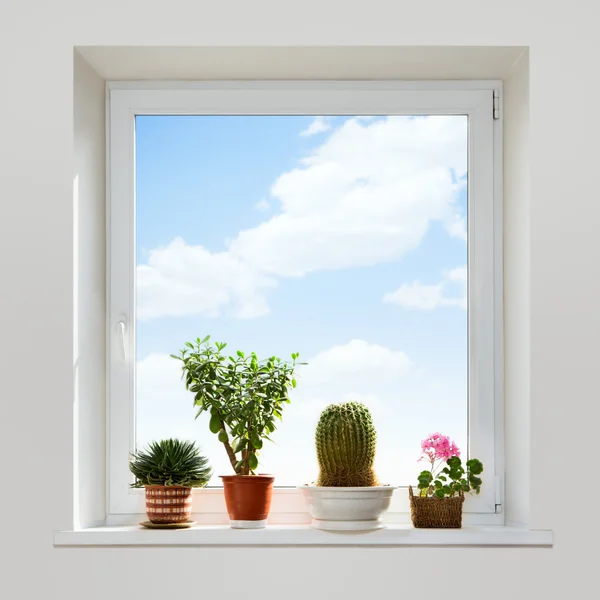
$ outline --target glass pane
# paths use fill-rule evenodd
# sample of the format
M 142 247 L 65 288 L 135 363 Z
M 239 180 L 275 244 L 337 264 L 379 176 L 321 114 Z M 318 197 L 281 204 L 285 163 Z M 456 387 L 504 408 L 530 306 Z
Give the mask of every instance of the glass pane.
M 169 357 L 190 340 L 210 334 L 213 340 L 228 342 L 228 349 L 284 358 L 297 351 L 305 362 L 273 443 L 265 443 L 259 471 L 276 474 L 276 485 L 289 486 L 310 482 L 318 476 L 313 435 L 320 412 L 327 404 L 357 399 L 370 407 L 378 432 L 377 469 L 381 482 L 403 485 L 416 482 L 421 440 L 435 430 L 451 436 L 466 453 L 467 437 L 467 116 L 145 116 L 136 118 L 137 307 L 137 447 L 166 436 L 197 440 L 215 468 L 212 485 L 221 485 L 217 475 L 232 473 L 223 447 L 209 430 L 205 415 L 194 421 L 193 397 L 180 378 L 180 363 Z

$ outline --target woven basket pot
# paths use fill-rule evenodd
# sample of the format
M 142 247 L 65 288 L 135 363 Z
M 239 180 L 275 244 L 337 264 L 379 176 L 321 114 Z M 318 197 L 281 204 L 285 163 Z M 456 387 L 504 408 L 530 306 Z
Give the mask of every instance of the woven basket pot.
M 154 485 L 145 487 L 146 503 L 146 512 L 149 520 L 153 523 L 157 524 L 184 523 L 190 520 L 191 516 L 192 502 L 192 487 L 166 486 Z
M 412 487 L 409 485 L 409 493 L 412 523 L 415 528 L 462 528 L 462 508 L 464 500 L 464 495 L 462 491 L 459 492 L 459 496 L 446 498 L 424 497 L 414 495 Z

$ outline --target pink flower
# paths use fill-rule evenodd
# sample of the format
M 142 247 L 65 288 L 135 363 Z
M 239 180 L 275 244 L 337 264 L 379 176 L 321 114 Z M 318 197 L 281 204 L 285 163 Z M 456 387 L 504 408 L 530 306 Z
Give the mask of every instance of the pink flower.
M 437 460 L 443 460 L 445 461 L 453 456 L 460 456 L 460 450 L 453 440 L 452 442 L 449 437 L 437 432 L 431 434 L 421 442 L 421 446 L 423 455 L 420 459 L 426 458 L 432 463 Z

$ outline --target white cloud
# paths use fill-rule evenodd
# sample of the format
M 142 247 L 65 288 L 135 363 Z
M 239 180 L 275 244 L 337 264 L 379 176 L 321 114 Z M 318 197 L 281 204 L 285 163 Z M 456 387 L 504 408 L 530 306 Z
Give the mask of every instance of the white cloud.
M 265 443 L 261 458 L 261 472 L 275 473 L 278 485 L 295 485 L 311 481 L 318 475 L 314 446 L 314 432 L 321 410 L 329 404 L 352 400 L 363 402 L 371 411 L 378 434 L 377 471 L 383 482 L 406 485 L 414 480 L 421 468 L 416 461 L 420 452 L 420 440 L 431 431 L 440 430 L 452 436 L 461 445 L 466 444 L 466 393 L 464 373 L 457 373 L 454 379 L 418 378 L 416 368 L 404 352 L 362 340 L 353 340 L 321 351 L 307 359 L 309 364 L 298 373 L 298 387 L 292 391 L 292 403 L 285 407 L 284 417 L 273 437 L 275 444 Z M 194 420 L 193 394 L 185 390 L 179 362 L 164 354 L 152 354 L 137 362 L 137 439 L 142 445 L 156 439 L 175 437 L 197 441 L 213 466 L 213 485 L 220 485 L 218 475 L 231 473 L 231 468 L 223 448 L 215 435 L 209 432 L 207 415 Z
M 446 222 L 445 227 L 447 231 L 450 236 L 458 238 L 466 242 L 467 240 L 467 231 L 465 219 L 457 214 L 453 214 Z
M 395 389 L 408 375 L 416 371 L 415 365 L 405 353 L 363 340 L 355 339 L 348 342 L 326 349 L 307 359 L 308 366 L 299 367 L 297 376 L 298 386 L 294 393 L 294 412 L 310 417 L 315 423 L 322 410 L 330 404 L 351 401 L 361 402 L 380 413 L 385 410 L 385 401 L 391 389 Z
M 332 128 L 326 117 L 322 116 L 316 116 L 308 127 L 299 134 L 303 137 L 310 137 L 322 133 L 329 131 Z
M 388 464 L 379 461 L 386 479 L 392 480 L 398 468 L 394 456 L 403 443 L 414 445 L 414 452 L 418 453 L 418 441 L 424 434 L 419 430 L 413 432 L 415 422 L 407 422 L 396 429 L 391 426 L 390 418 L 402 424 L 408 411 L 400 409 L 402 404 L 411 404 L 411 415 L 428 415 L 428 406 L 413 405 L 416 394 L 409 391 L 414 384 L 411 377 L 415 370 L 414 364 L 404 352 L 362 340 L 352 340 L 324 350 L 307 359 L 308 365 L 300 368 L 297 375 L 298 386 L 292 393 L 292 403 L 284 409 L 284 417 L 273 437 L 276 444 L 266 443 L 261 458 L 261 465 L 267 470 L 276 474 L 280 485 L 292 485 L 311 480 L 318 474 L 314 447 L 314 430 L 321 411 L 329 404 L 353 400 L 365 403 L 371 411 L 380 435 L 381 448 L 395 448 L 387 454 Z M 207 420 L 204 415 L 194 421 L 193 393 L 186 391 L 181 376 L 180 363 L 166 355 L 153 353 L 137 363 L 137 439 L 142 445 L 156 439 L 171 437 L 196 440 L 209 457 L 214 469 L 213 484 L 220 485 L 217 475 L 229 473 L 231 469 L 224 450 L 214 434 L 209 433 Z M 422 426 L 426 434 L 431 427 L 427 424 Z
M 309 360 L 309 366 L 307 370 L 307 382 L 316 386 L 333 381 L 339 386 L 341 381 L 354 383 L 366 381 L 365 374 L 376 372 L 378 383 L 390 381 L 407 374 L 411 368 L 413 364 L 405 353 L 398 351 L 393 351 L 385 347 L 362 340 L 354 339 L 344 344 L 334 346 L 321 352 Z M 372 380 L 368 387 L 369 391 L 373 389 Z
M 221 253 L 213 253 L 200 246 L 191 246 L 180 240 L 152 252 L 147 264 L 138 267 L 139 312 L 146 318 L 193 313 L 215 316 L 225 311 L 241 317 L 259 316 L 269 311 L 265 293 L 280 277 L 300 277 L 317 270 L 336 269 L 397 261 L 420 244 L 433 221 L 441 222 L 453 236 L 464 237 L 464 224 L 455 203 L 467 166 L 467 130 L 464 119 L 453 116 L 407 117 L 395 116 L 371 120 L 350 118 L 337 128 L 295 168 L 279 176 L 272 185 L 271 196 L 280 208 L 278 213 L 255 227 L 241 231 Z
M 464 266 L 458 267 L 448 271 L 445 276 L 450 281 L 465 284 L 466 286 L 467 280 L 467 267 L 465 264 Z
M 227 252 L 213 253 L 202 247 L 188 245 L 180 238 L 176 238 L 167 246 L 151 250 L 147 263 L 137 267 L 137 314 L 141 321 L 163 316 L 181 316 L 195 314 L 212 317 L 228 312 L 239 318 L 253 318 L 267 314 L 269 310 L 265 295 L 266 290 L 277 285 L 273 279 L 259 272 Z
M 257 211 L 264 212 L 268 210 L 270 206 L 267 200 L 263 198 L 258 202 L 257 202 L 254 207 Z
M 137 437 L 138 445 L 144 445 L 153 440 L 163 437 L 181 437 L 192 440 L 195 436 L 193 398 L 192 394 L 186 391 L 184 383 L 181 378 L 181 363 L 166 354 L 158 354 L 154 353 L 137 362 L 136 369 L 137 392 L 136 396 L 137 426 Z
M 282 212 L 257 227 L 240 232 L 229 248 L 232 253 L 272 274 L 282 276 L 301 276 L 316 270 L 370 265 L 397 260 L 418 246 L 433 221 L 448 222 L 459 218 L 455 202 L 460 185 L 453 181 L 452 170 L 460 177 L 466 170 L 466 129 L 464 121 L 455 117 L 436 116 L 424 118 L 391 117 L 366 123 L 350 118 L 296 168 L 281 175 L 273 184 L 270 194 L 280 202 Z
M 404 284 L 396 290 L 384 295 L 383 302 L 394 304 L 406 309 L 419 310 L 432 310 L 439 307 L 454 307 L 467 308 L 466 286 L 467 280 L 467 266 L 462 266 L 446 272 L 442 281 L 436 284 L 422 284 L 419 280 L 409 284 Z M 460 295 L 456 291 L 449 295 L 448 290 L 449 285 L 455 287 L 453 284 L 461 284 Z
M 208 456 L 213 467 L 213 485 L 221 485 L 217 475 L 230 473 L 230 468 L 224 451 L 216 436 L 209 432 L 208 423 L 201 419 L 195 420 L 196 411 L 193 394 L 185 389 L 185 385 L 181 378 L 181 363 L 166 354 L 151 354 L 136 364 L 136 439 L 138 448 L 146 446 L 151 441 L 174 437 L 197 442 L 204 453 Z
M 442 284 L 430 285 L 421 284 L 418 280 L 410 284 L 404 284 L 394 292 L 386 293 L 383 298 L 384 303 L 392 303 L 408 309 L 431 310 L 441 305 L 442 295 Z

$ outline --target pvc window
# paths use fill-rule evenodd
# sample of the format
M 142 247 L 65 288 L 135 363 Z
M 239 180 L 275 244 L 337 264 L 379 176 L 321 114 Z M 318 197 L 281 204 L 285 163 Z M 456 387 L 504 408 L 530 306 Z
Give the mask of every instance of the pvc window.
M 204 423 L 195 422 L 192 395 L 187 396 L 189 420 L 179 419 L 184 385 L 173 380 L 178 365 L 167 358 L 190 339 L 217 331 L 228 332 L 235 350 L 239 340 L 251 340 L 245 350 L 271 349 L 261 338 L 284 334 L 288 352 L 301 351 L 302 330 L 322 330 L 323 342 L 301 355 L 310 363 L 297 388 L 309 390 L 289 407 L 273 448 L 265 451 L 265 466 L 277 476 L 271 516 L 273 523 L 306 523 L 310 520 L 295 484 L 304 484 L 316 468 L 311 451 L 312 430 L 323 401 L 352 398 L 370 403 L 380 434 L 378 453 L 386 482 L 399 486 L 386 519 L 392 522 L 409 521 L 407 492 L 420 450 L 417 440 L 438 429 L 458 439 L 464 455 L 479 457 L 485 465 L 483 492 L 465 502 L 465 523 L 502 523 L 503 450 L 502 409 L 501 119 L 494 119 L 493 98 L 501 82 L 159 83 L 113 83 L 108 85 L 107 326 L 108 348 L 108 524 L 133 523 L 144 511 L 143 492 L 129 487 L 128 455 L 152 436 L 197 439 L 220 475 L 229 473 L 224 453 Z M 194 519 L 202 523 L 227 523 L 222 491 L 216 478 L 209 488 L 194 491 Z M 352 303 L 335 300 L 345 290 L 353 290 Z M 282 304 L 295 315 L 296 323 L 277 311 Z M 454 393 L 454 404 L 443 404 Z

